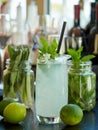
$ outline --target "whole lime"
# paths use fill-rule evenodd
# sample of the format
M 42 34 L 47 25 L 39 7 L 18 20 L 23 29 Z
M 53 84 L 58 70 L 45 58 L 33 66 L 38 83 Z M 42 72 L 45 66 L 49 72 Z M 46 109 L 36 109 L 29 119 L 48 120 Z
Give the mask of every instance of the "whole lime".
M 74 104 L 68 104 L 64 106 L 63 106 L 60 111 L 60 117 L 63 122 L 68 125 L 71 125 L 72 126 L 77 124 L 80 123 L 83 117 L 83 111 L 82 110 L 78 105 Z
M 3 116 L 3 112 L 6 106 L 11 103 L 14 102 L 12 99 L 4 99 L 0 101 L 0 115 Z
M 3 114 L 4 118 L 5 121 L 13 124 L 16 124 L 23 120 L 24 120 L 24 119 L 26 115 L 26 108 L 24 104 L 18 103 L 14 102 L 16 103 L 11 103 L 5 107 Z

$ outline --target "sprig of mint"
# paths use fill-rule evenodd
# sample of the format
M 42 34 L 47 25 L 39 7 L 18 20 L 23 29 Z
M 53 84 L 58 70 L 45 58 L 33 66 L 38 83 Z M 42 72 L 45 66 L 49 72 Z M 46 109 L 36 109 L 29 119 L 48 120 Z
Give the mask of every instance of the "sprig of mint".
M 83 48 L 83 46 L 81 46 L 78 50 L 72 49 L 71 48 L 67 49 L 67 52 L 70 56 L 71 54 L 72 62 L 75 63 L 79 63 L 88 61 L 94 58 L 96 56 L 92 55 L 87 55 L 82 57 L 81 52 L 82 54 Z
M 41 43 L 41 46 L 39 46 L 38 50 L 39 48 L 40 57 L 43 57 L 43 55 L 48 54 L 50 54 L 50 59 L 55 59 L 55 57 L 59 54 L 56 52 L 57 48 L 57 44 L 56 39 L 53 39 L 49 44 L 48 42 L 45 38 L 41 37 L 40 39 Z

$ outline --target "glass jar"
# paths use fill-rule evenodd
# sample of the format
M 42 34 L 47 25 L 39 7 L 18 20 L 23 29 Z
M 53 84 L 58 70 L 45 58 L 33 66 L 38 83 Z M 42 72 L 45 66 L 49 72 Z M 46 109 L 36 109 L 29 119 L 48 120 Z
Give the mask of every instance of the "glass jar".
M 69 91 L 68 98 L 68 103 L 73 103 L 78 105 L 84 110 L 90 111 L 90 110 L 94 108 L 96 101 L 96 88 L 95 90 L 96 84 L 96 77 L 95 73 L 91 70 L 92 66 L 92 62 L 90 61 L 79 63 L 81 64 L 75 63 L 73 65 L 72 61 L 69 61 L 68 64 L 69 67 L 68 72 L 68 86 L 69 90 L 67 91 Z
M 3 77 L 4 87 L 3 94 L 3 98 L 8 98 L 12 99 L 16 101 L 18 101 L 25 104 L 27 108 L 32 108 L 32 107 L 34 103 L 34 74 L 32 70 L 31 69 L 31 65 L 29 61 L 24 61 L 20 63 L 18 62 L 13 62 L 8 59 L 6 63 L 6 69 L 4 71 Z

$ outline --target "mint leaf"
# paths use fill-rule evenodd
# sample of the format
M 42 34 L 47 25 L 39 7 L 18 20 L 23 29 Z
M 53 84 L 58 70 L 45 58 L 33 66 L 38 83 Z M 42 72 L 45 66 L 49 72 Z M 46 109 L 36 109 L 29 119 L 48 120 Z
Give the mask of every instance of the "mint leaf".
M 39 49 L 40 56 L 38 57 L 41 58 L 45 56 L 45 54 L 50 54 L 50 58 L 53 59 L 59 54 L 56 52 L 57 48 L 57 44 L 56 39 L 54 39 L 49 43 L 46 39 L 42 37 L 40 40 L 41 42 L 41 46 L 37 49 Z
M 84 62 L 88 61 L 94 58 L 96 56 L 92 55 L 87 55 L 82 57 L 81 52 L 82 54 L 83 48 L 83 46 L 81 47 L 77 50 L 71 49 L 67 49 L 68 54 L 71 55 L 72 61 L 73 62 L 77 63 Z
M 71 55 L 73 63 L 74 62 L 79 62 L 81 57 L 81 53 L 83 49 L 82 47 L 77 50 L 71 49 L 69 49 L 67 51 L 70 56 Z
M 84 62 L 94 58 L 96 56 L 92 55 L 88 55 L 83 57 L 82 56 L 81 61 L 85 61 Z
M 46 53 L 48 52 L 48 42 L 46 41 L 47 40 L 42 37 L 40 40 L 42 45 L 42 46 L 39 47 L 40 53 L 44 54 L 43 53 L 45 54 Z
M 57 51 L 56 53 L 57 48 L 57 44 L 56 39 L 53 39 L 49 46 L 48 52 L 50 55 L 51 53 L 50 58 L 54 59 L 57 55 Z

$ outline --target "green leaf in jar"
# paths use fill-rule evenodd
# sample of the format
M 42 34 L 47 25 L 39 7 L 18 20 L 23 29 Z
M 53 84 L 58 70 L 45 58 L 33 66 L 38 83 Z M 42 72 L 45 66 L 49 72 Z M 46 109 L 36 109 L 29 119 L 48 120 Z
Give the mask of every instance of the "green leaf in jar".
M 82 57 L 81 60 L 82 61 L 84 62 L 94 58 L 96 56 L 92 55 L 89 55 Z
M 46 39 L 42 37 L 40 40 L 41 42 L 41 46 L 39 46 L 38 50 L 39 48 L 39 58 L 40 58 L 44 57 L 45 53 L 46 55 L 49 54 L 50 55 L 50 59 L 54 59 L 57 55 L 58 57 L 58 53 L 56 52 L 58 44 L 57 46 L 57 42 L 56 39 L 54 39 L 49 43 Z
M 87 55 L 82 57 L 82 54 L 81 54 L 83 50 L 83 46 L 81 46 L 78 50 L 72 49 L 71 48 L 67 49 L 68 54 L 71 55 L 72 61 L 74 63 L 79 63 L 88 61 L 94 58 L 96 56 L 92 55 Z
M 23 66 L 23 62 L 26 60 L 30 60 L 28 59 L 29 57 L 29 48 L 26 48 L 22 46 L 17 46 L 17 47 L 12 45 L 8 45 L 8 51 L 10 62 L 9 66 L 11 69 L 4 70 L 6 71 L 6 72 L 4 76 L 4 85 L 5 87 L 4 92 L 6 95 L 6 97 L 9 93 L 9 96 L 12 96 L 13 94 L 14 98 L 17 92 L 18 88 L 18 87 L 22 86 L 20 85 L 22 81 L 23 77 L 24 74 L 22 73 L 23 69 L 22 70 Z

